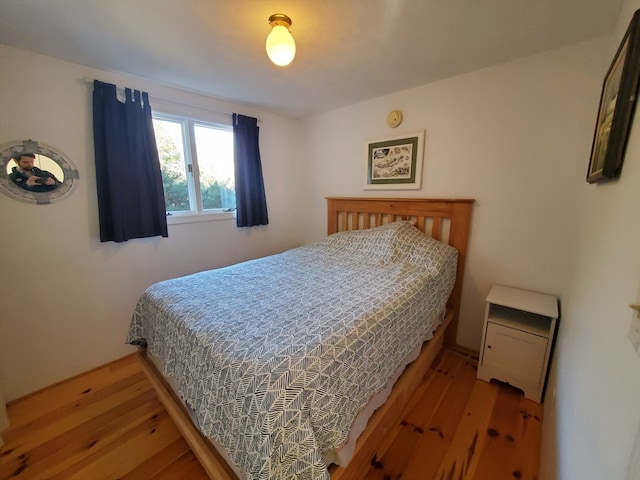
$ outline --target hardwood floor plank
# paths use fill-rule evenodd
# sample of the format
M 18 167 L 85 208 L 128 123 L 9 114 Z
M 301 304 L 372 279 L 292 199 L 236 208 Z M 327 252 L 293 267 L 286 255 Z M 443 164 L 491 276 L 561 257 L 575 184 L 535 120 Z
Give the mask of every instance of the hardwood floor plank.
M 60 472 L 113 442 L 118 442 L 123 434 L 138 427 L 150 419 L 161 414 L 163 409 L 160 403 L 155 397 L 152 390 L 139 397 L 128 401 L 110 411 L 74 428 L 64 432 L 55 438 L 23 454 L 28 460 L 25 464 L 24 473 L 30 478 L 47 478 Z M 21 455 L 13 461 L 19 461 Z
M 173 464 L 176 459 L 193 455 L 164 410 L 150 384 L 140 368 L 136 356 L 130 356 L 89 372 L 84 376 L 75 377 L 13 403 L 9 409 L 10 427 L 4 434 L 5 444 L 0 450 L 0 479 L 74 478 L 73 477 L 95 480 L 124 477 L 130 473 L 143 472 L 138 478 L 148 478 Z M 172 455 L 174 443 L 180 451 Z M 18 422 L 13 421 L 13 412 L 18 416 Z M 195 473 L 193 478 L 204 478 Z M 27 410 L 31 412 L 29 417 L 24 414 Z M 147 474 L 149 467 L 154 472 Z M 53 400 L 48 404 L 49 397 Z
M 12 422 L 10 429 L 6 431 L 3 437 L 8 444 L 15 438 L 20 438 L 21 449 L 28 450 L 34 448 L 38 445 L 52 440 L 62 431 L 70 430 L 93 418 L 111 410 L 121 403 L 137 397 L 152 390 L 151 386 L 145 376 L 139 372 L 97 392 L 90 394 L 79 400 L 74 401 L 42 415 L 35 411 L 33 420 L 25 422 L 18 426 L 14 427 Z M 7 410 L 11 420 L 11 411 Z
M 183 455 L 168 467 L 149 479 L 150 480 L 208 480 L 208 477 L 198 462 L 197 458 L 193 455 Z
M 35 412 L 43 416 L 75 401 L 80 401 L 89 394 L 97 392 L 106 387 L 111 387 L 114 383 L 127 378 L 134 372 L 139 371 L 135 354 L 132 354 L 105 365 L 89 371 L 21 398 L 16 401 L 10 402 L 7 406 L 11 419 L 12 428 L 17 428 L 25 423 L 33 421 Z
M 425 428 L 419 439 L 410 461 L 402 472 L 404 478 L 434 478 L 441 463 L 451 445 L 453 437 L 464 413 L 466 405 L 476 379 L 476 368 L 465 360 L 460 369 L 455 375 L 441 402 Z
M 81 461 L 50 478 L 55 479 L 81 480 L 90 479 L 119 479 L 133 469 L 140 463 L 147 460 L 181 437 L 177 429 L 166 412 L 162 411 L 144 423 L 141 428 L 128 431 L 121 435 L 118 442 L 112 442 L 88 456 Z
M 121 480 L 148 480 L 160 474 L 166 469 L 170 467 L 182 457 L 186 455 L 190 452 L 190 448 L 184 439 L 181 437 L 167 447 L 145 461 L 141 463 L 122 477 Z
M 544 409 L 542 405 L 521 397 L 520 402 L 521 407 L 518 427 L 517 432 L 520 434 L 516 437 L 515 468 L 514 472 L 520 472 L 522 479 L 537 479 L 539 474 L 540 454 L 540 447 L 542 440 L 542 422 Z
M 389 434 L 386 441 L 378 449 L 369 469 L 364 478 L 371 479 L 383 479 L 388 476 L 393 478 L 403 471 L 409 461 L 414 450 L 431 417 L 427 412 L 434 413 L 441 402 L 453 378 L 463 364 L 462 360 L 455 356 L 439 356 L 431 369 L 402 416 L 402 420 Z
M 442 461 L 434 478 L 441 479 L 472 480 L 474 476 L 487 429 L 499 387 L 482 381 L 476 381 L 472 392 L 467 403 L 465 410 L 448 450 Z
M 522 393 L 510 387 L 501 387 L 498 392 L 487 431 L 487 436 L 474 479 L 479 480 L 490 478 L 497 478 L 531 480 L 537 480 L 539 469 L 539 457 L 527 458 L 532 455 L 525 455 L 529 443 L 536 444 L 538 453 L 541 436 L 542 406 L 522 398 Z M 536 412 L 533 416 L 530 412 Z

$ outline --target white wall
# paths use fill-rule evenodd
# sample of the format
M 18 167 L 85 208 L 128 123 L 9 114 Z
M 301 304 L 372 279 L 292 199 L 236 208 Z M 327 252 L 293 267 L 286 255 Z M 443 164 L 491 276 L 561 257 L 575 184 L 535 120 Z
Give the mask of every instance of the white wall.
M 602 80 L 621 37 L 619 30 L 614 41 L 604 38 L 541 54 L 308 118 L 309 149 L 314 177 L 314 208 L 318 215 L 324 215 L 324 195 L 459 196 L 476 198 L 457 342 L 473 349 L 479 349 L 485 298 L 492 284 L 505 284 L 559 295 L 562 315 L 553 373 L 548 389 L 541 480 L 623 479 L 640 413 L 640 364 L 626 335 L 632 314 L 627 304 L 633 301 L 640 282 L 640 127 L 634 129 L 621 180 L 603 186 L 588 185 L 585 181 Z M 423 185 L 420 191 L 364 191 L 367 139 L 425 128 L 426 132 Z M 393 109 L 403 110 L 404 122 L 396 131 L 385 126 L 386 114 Z M 620 17 L 625 29 L 633 9 L 629 6 Z M 321 235 L 320 226 L 312 235 Z
M 555 405 L 552 398 L 545 404 L 544 446 L 541 478 L 569 480 L 596 479 L 623 479 L 631 454 L 634 438 L 640 427 L 640 361 L 626 335 L 634 314 L 627 306 L 636 300 L 640 284 L 640 111 L 636 109 L 635 120 L 631 133 L 620 181 L 595 186 L 582 183 L 574 192 L 580 203 L 575 210 L 576 228 L 569 234 L 578 241 L 573 243 L 569 273 L 562 301 L 563 316 L 558 344 L 558 353 L 552 374 L 552 384 L 557 390 Z M 627 1 L 620 17 L 618 27 L 608 44 L 607 63 L 599 73 L 600 85 L 635 10 L 640 8 L 640 0 Z
M 561 295 L 568 279 L 568 254 L 574 241 L 571 233 L 576 225 L 576 210 L 580 208 L 573 193 L 583 185 L 588 162 L 602 63 L 599 59 L 607 44 L 600 40 L 542 54 L 406 91 L 308 119 L 315 186 L 314 198 L 316 211 L 323 212 L 325 195 L 361 195 L 470 197 L 476 199 L 463 293 L 458 343 L 479 350 L 485 299 L 492 284 L 504 284 Z M 421 191 L 364 191 L 367 139 L 416 130 L 426 129 L 423 183 Z M 386 113 L 395 108 L 402 110 L 405 120 L 396 130 L 386 127 Z
M 30 138 L 53 146 L 65 152 L 80 172 L 79 188 L 70 197 L 50 205 L 30 205 L 0 194 L 0 276 L 3 284 L 0 290 L 0 381 L 7 401 L 135 351 L 133 347 L 124 344 L 129 320 L 137 299 L 148 285 L 159 280 L 277 252 L 300 244 L 307 175 L 299 154 L 300 127 L 294 121 L 241 105 L 234 105 L 118 74 L 90 69 L 51 58 L 0 45 L 0 144 Z M 260 118 L 260 140 L 270 223 L 267 227 L 238 229 L 231 220 L 169 226 L 169 238 L 134 240 L 121 244 L 99 242 L 91 111 L 91 85 L 81 81 L 86 77 L 146 90 L 154 97 L 226 112 L 236 112 Z M 163 111 L 184 109 L 173 103 L 152 101 L 152 107 Z M 204 120 L 217 115 L 203 109 L 185 109 Z

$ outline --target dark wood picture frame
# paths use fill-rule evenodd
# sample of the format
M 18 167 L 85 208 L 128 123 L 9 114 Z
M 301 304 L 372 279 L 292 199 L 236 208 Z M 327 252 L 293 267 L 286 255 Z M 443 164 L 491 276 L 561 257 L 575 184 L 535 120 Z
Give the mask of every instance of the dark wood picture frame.
M 424 149 L 424 130 L 420 130 L 370 141 L 368 145 L 367 176 L 367 183 L 364 189 L 421 189 L 422 168 Z
M 586 181 L 590 183 L 595 183 L 611 180 L 619 176 L 621 171 L 629 133 L 632 122 L 636 101 L 640 76 L 640 10 L 636 10 L 627 30 L 609 68 L 603 84 Z

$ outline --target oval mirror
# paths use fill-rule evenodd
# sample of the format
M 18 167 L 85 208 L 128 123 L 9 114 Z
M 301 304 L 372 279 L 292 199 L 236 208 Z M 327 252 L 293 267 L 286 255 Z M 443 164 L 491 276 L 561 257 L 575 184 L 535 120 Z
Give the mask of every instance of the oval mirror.
M 12 198 L 30 203 L 41 204 L 47 204 L 61 199 L 70 194 L 76 185 L 79 178 L 77 170 L 65 155 L 51 146 L 30 140 L 11 142 L 0 146 L 0 190 Z

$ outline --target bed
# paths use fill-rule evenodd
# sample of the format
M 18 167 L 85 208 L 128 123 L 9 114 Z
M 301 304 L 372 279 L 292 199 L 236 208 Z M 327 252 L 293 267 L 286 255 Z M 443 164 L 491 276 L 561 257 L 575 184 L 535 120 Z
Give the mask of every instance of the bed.
M 142 363 L 160 397 L 211 478 L 290 478 L 329 479 L 356 478 L 373 456 L 376 443 L 392 425 L 446 338 L 454 344 L 472 202 L 467 199 L 385 199 L 328 197 L 328 236 L 323 240 L 268 257 L 161 282 L 148 288 L 136 306 L 127 341 L 138 346 Z

